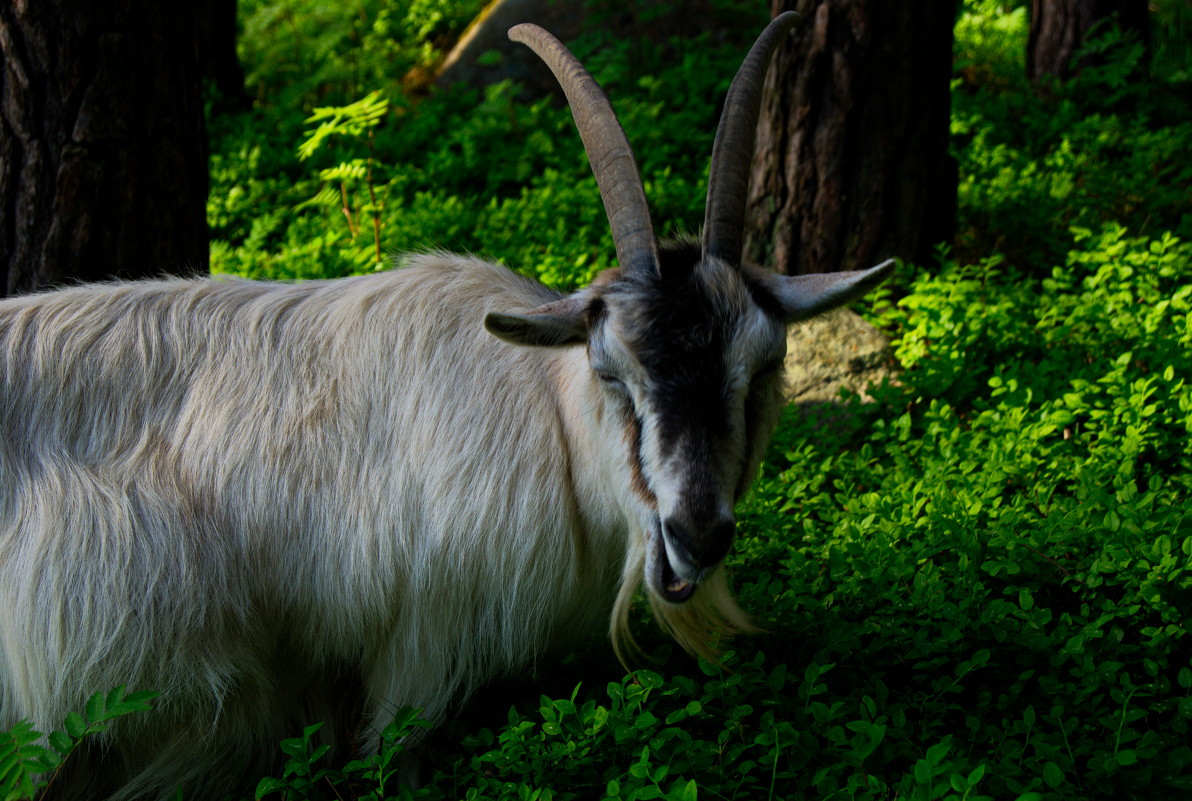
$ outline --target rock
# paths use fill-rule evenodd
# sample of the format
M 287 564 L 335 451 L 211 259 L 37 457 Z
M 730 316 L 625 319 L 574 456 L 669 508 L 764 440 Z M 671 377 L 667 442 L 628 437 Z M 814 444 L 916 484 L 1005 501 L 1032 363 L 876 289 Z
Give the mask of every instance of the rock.
M 855 313 L 845 308 L 792 326 L 788 329 L 787 354 L 785 364 L 787 380 L 787 397 L 790 402 L 802 404 L 835 404 L 839 402 L 841 389 L 845 388 L 860 395 L 863 401 L 872 402 L 866 390 L 871 383 L 879 384 L 885 379 L 896 381 L 897 369 L 889 339 Z

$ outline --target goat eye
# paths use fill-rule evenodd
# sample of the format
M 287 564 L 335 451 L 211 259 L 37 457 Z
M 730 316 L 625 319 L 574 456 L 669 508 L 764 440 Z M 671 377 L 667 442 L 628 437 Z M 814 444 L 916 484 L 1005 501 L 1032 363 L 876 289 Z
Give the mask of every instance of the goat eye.
M 597 372 L 597 376 L 602 384 L 612 389 L 622 392 L 627 392 L 626 386 L 621 380 L 610 374 L 605 372 Z

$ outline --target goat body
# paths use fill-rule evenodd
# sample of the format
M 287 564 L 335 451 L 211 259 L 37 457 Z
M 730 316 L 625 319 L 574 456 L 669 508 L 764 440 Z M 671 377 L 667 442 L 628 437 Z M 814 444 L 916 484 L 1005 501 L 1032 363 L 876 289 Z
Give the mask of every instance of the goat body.
M 363 683 L 371 730 L 399 705 L 415 705 L 438 720 L 455 698 L 504 670 L 531 663 L 547 644 L 604 627 L 626 556 L 627 525 L 580 421 L 590 400 L 567 362 L 583 361 L 582 350 L 512 348 L 483 330 L 486 310 L 533 307 L 559 296 L 498 266 L 461 258 L 426 256 L 404 269 L 359 278 L 294 285 L 223 281 L 173 281 L 80 287 L 1 303 L 0 491 L 0 726 L 26 717 L 44 732 L 53 729 L 93 691 L 119 685 L 162 691 L 158 709 L 124 724 L 125 749 L 154 754 L 137 787 L 201 778 L 245 751 L 247 742 L 269 750 L 314 719 L 359 728 L 338 689 Z

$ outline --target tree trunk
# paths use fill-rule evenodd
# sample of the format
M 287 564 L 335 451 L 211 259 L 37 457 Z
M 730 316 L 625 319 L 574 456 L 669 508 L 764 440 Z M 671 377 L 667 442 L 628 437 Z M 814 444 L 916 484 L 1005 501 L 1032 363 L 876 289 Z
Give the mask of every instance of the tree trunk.
M 251 107 L 251 102 L 245 90 L 245 76 L 236 51 L 237 33 L 237 0 L 208 0 L 204 9 L 200 12 L 199 33 L 204 76 L 212 81 L 218 93 L 220 105 L 231 110 L 246 110 Z
M 201 60 L 196 3 L 164 3 L 153 0 L 18 0 L 0 3 L 0 52 L 4 58 L 0 89 L 0 293 L 13 294 L 77 280 L 203 272 L 208 269 L 208 231 L 206 222 L 207 148 L 201 92 Z
M 954 4 L 887 2 L 883 0 L 772 0 L 772 13 L 795 9 L 805 19 L 778 52 L 765 87 L 751 180 L 745 258 L 788 274 L 860 269 L 892 255 L 925 264 L 937 243 L 950 240 L 954 228 L 957 184 L 956 166 L 948 151 Z
M 1027 52 L 1027 76 L 1034 81 L 1047 74 L 1062 79 L 1070 77 L 1081 65 L 1074 64 L 1074 58 L 1093 26 L 1113 17 L 1124 32 L 1134 32 L 1146 46 L 1149 39 L 1147 0 L 1031 0 L 1030 25 Z

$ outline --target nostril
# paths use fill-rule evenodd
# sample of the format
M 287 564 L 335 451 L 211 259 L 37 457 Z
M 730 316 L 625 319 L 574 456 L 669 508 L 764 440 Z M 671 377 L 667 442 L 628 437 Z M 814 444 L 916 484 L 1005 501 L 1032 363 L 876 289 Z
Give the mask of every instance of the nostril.
M 731 518 L 721 518 L 702 526 L 683 522 L 676 517 L 668 517 L 663 522 L 664 533 L 674 558 L 680 559 L 693 567 L 700 568 L 707 567 L 717 564 L 727 555 L 735 536 L 735 521 Z
M 688 528 L 683 525 L 675 518 L 669 517 L 663 521 L 663 528 L 669 547 L 673 551 L 676 558 L 691 564 L 697 564 L 698 560 L 692 555 L 696 552 L 693 547 L 692 538 Z

